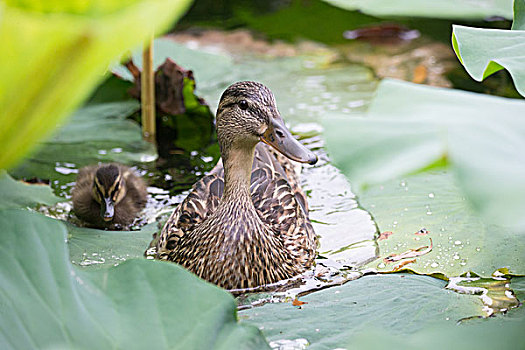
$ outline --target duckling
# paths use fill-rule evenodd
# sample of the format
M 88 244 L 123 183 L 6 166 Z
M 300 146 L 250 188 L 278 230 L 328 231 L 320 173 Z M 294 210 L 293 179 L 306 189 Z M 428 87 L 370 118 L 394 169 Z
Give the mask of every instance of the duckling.
M 72 191 L 73 209 L 76 215 L 91 227 L 113 229 L 123 229 L 131 225 L 138 214 L 145 206 L 147 199 L 146 185 L 143 179 L 135 175 L 129 167 L 118 164 L 102 164 L 95 166 L 88 166 L 80 169 L 75 186 Z
M 306 197 L 300 188 L 296 168 L 290 159 L 304 163 L 315 164 L 317 157 L 291 135 L 277 109 L 273 93 L 265 85 L 248 81 L 236 83 L 227 88 L 220 99 L 216 120 L 217 135 L 221 153 L 221 160 L 210 173 L 196 183 L 187 197 L 174 211 L 163 228 L 156 242 L 156 259 L 176 262 L 200 277 L 233 292 L 243 289 L 269 284 L 298 275 L 310 267 L 316 255 L 317 239 L 309 219 Z

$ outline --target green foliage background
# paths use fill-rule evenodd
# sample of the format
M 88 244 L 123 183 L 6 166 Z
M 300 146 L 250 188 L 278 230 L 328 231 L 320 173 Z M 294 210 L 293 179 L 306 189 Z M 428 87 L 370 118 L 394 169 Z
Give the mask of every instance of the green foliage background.
M 3 49 L 0 58 L 0 125 L 0 146 L 3 151 L 0 155 L 0 168 L 4 169 L 12 167 L 43 138 L 48 136 L 89 94 L 95 86 L 105 75 L 109 66 L 128 50 L 142 43 L 153 34 L 165 30 L 182 15 L 190 4 L 189 0 L 81 1 L 13 1 L 0 1 L 0 39 Z

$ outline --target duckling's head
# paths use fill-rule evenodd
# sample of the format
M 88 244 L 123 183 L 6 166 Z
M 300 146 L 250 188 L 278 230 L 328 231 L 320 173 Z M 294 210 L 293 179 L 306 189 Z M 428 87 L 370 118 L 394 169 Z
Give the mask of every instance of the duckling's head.
M 287 128 L 276 106 L 275 98 L 271 90 L 262 84 L 250 81 L 236 82 L 228 87 L 222 95 L 217 112 L 217 119 L 216 124 L 219 144 L 222 152 L 226 152 L 233 147 L 241 147 L 252 148 L 260 141 L 267 143 L 289 158 L 295 161 L 312 164 L 316 163 L 318 157 L 294 138 Z
M 100 167 L 95 174 L 93 188 L 93 197 L 100 205 L 101 209 L 100 214 L 104 221 L 108 222 L 112 220 L 114 216 L 114 208 L 124 197 L 126 193 L 125 182 L 119 167 L 113 164 L 109 164 Z

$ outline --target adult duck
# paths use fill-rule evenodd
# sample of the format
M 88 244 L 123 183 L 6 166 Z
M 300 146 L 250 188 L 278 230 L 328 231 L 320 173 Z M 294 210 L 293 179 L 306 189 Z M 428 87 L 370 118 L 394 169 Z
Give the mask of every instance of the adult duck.
M 219 103 L 216 120 L 217 135 L 222 158 L 212 171 L 195 184 L 187 197 L 174 211 L 163 228 L 156 244 L 157 259 L 176 262 L 202 278 L 228 290 L 251 288 L 287 279 L 303 272 L 311 266 L 316 254 L 317 239 L 308 217 L 307 201 L 298 183 L 298 176 L 291 161 L 274 151 L 274 149 L 296 162 L 315 164 L 318 158 L 291 135 L 278 111 L 273 93 L 266 86 L 255 82 L 246 81 L 233 84 L 224 91 Z

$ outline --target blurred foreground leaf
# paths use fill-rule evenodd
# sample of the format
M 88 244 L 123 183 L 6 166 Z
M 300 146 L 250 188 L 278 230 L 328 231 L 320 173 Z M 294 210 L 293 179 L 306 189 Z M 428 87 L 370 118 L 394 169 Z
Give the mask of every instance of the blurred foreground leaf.
M 183 14 L 189 4 L 190 0 L 138 0 L 122 2 L 117 0 L 99 1 L 46 2 L 45 1 L 9 1 L 0 3 L 0 38 L 3 48 L 3 54 L 0 58 L 0 125 L 0 146 L 3 151 L 0 155 L 0 168 L 10 168 L 53 129 L 86 98 L 91 90 L 101 79 L 110 63 L 125 51 L 138 45 L 152 33 L 164 30 Z
M 485 29 L 454 25 L 453 30 L 452 41 L 454 49 L 459 59 L 469 74 L 477 81 L 481 81 L 496 72 L 502 69 L 507 69 L 511 75 L 517 90 L 523 96 L 525 96 L 525 67 L 523 63 L 525 59 L 525 0 L 515 0 L 514 7 L 514 19 L 512 30 L 489 29 Z
M 525 151 L 525 101 L 495 97 L 454 90 L 430 87 L 384 79 L 378 87 L 376 98 L 372 101 L 366 118 L 331 117 L 325 119 L 326 135 L 329 150 L 335 162 L 348 177 L 352 184 L 362 187 L 367 184 L 374 184 L 434 167 L 449 166 L 456 176 L 460 187 L 473 207 L 489 221 L 509 226 L 517 230 L 525 230 Z
M 256 328 L 237 325 L 235 317 L 236 306 L 232 297 L 218 288 L 204 282 L 177 265 L 143 260 L 128 261 L 117 267 L 98 271 L 83 271 L 70 265 L 66 244 L 67 231 L 62 223 L 39 214 L 17 209 L 0 210 L 0 226 L 2 230 L 2 253 L 0 257 L 0 304 L 2 308 L 1 318 L 0 345 L 3 349 L 55 348 L 93 349 L 124 348 L 218 349 L 243 348 L 248 349 L 267 348 L 265 341 Z
M 367 14 L 380 17 L 390 17 L 394 16 L 411 17 L 422 17 L 452 19 L 482 19 L 493 16 L 500 16 L 506 18 L 512 18 L 512 0 L 478 0 L 476 1 L 464 0 L 365 0 L 323 0 L 333 5 L 349 10 L 359 10 Z

